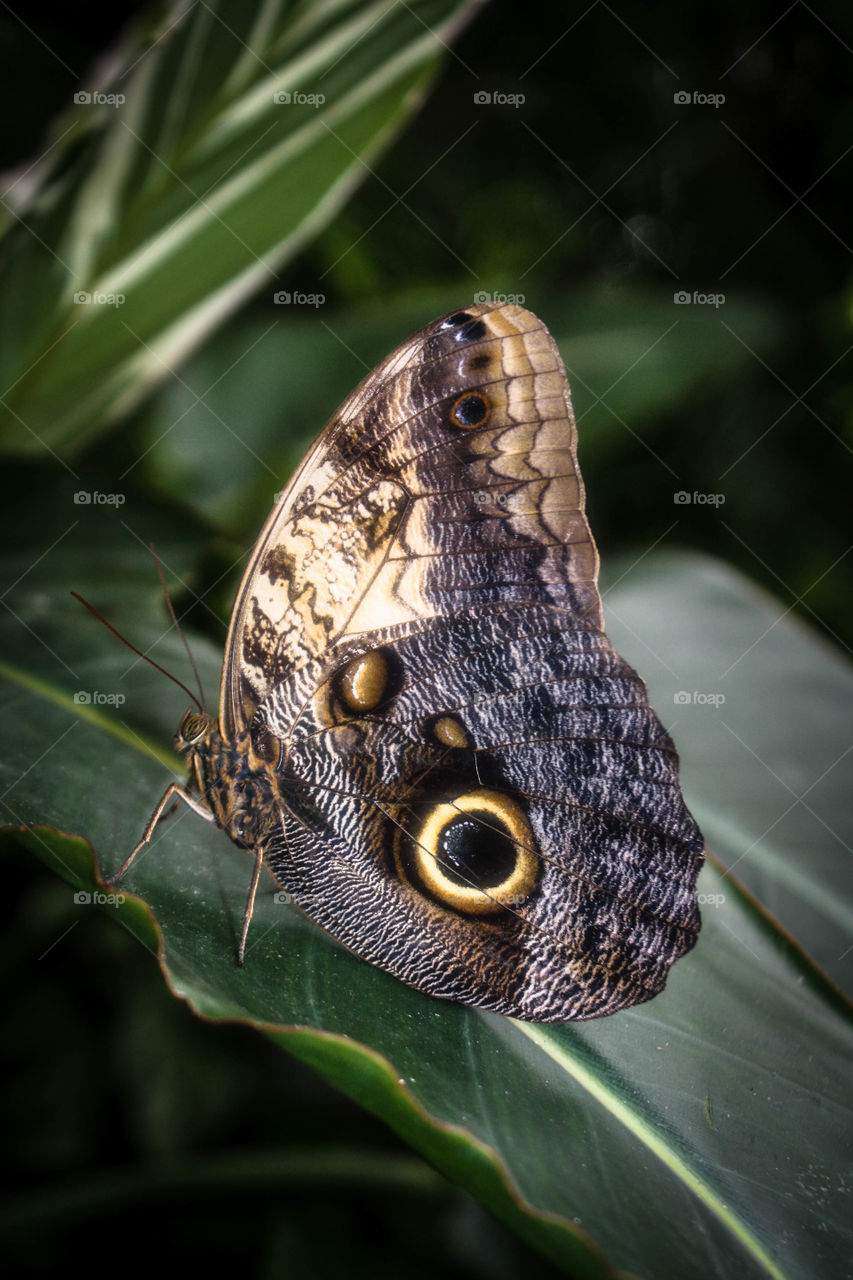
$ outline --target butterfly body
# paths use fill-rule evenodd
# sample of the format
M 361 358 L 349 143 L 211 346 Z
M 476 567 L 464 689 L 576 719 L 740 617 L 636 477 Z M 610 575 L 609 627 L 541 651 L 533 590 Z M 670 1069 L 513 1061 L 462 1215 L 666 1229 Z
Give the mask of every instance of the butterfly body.
M 586 519 L 568 387 L 557 349 L 541 322 L 519 307 L 477 305 L 430 324 L 379 366 L 337 413 L 276 505 L 243 580 L 230 627 L 217 722 L 189 713 L 179 734 L 202 806 L 236 841 L 256 851 L 256 883 L 263 865 L 311 918 L 354 952 L 426 993 L 540 1022 L 599 1016 L 647 999 L 662 989 L 670 966 L 694 944 L 700 926 L 695 887 L 704 843 L 680 796 L 674 746 L 648 704 L 644 683 L 615 652 L 603 632 L 597 554 Z

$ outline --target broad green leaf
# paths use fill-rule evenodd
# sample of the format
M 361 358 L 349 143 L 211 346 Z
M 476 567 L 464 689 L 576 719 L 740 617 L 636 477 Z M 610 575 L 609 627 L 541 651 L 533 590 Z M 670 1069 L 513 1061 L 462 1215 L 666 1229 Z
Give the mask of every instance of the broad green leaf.
M 596 1022 L 543 1029 L 422 997 L 339 947 L 265 887 L 253 923 L 246 968 L 233 964 L 251 860 L 188 812 L 169 817 L 123 883 L 100 905 L 149 946 L 159 945 L 165 974 L 174 991 L 205 1016 L 251 1021 L 371 1110 L 572 1275 L 603 1276 L 620 1267 L 641 1275 L 814 1277 L 839 1273 L 851 1250 L 843 1168 L 848 1155 L 850 1020 L 843 999 L 769 915 L 711 863 L 703 873 L 704 927 L 697 949 L 676 965 L 665 993 L 644 1007 Z M 124 513 L 89 505 L 69 532 L 69 510 L 30 474 L 30 519 L 13 522 L 19 542 L 10 548 L 3 638 L 6 744 L 2 783 L 7 823 L 42 825 L 21 838 L 80 893 L 106 892 L 93 879 L 88 839 L 105 871 L 114 869 L 133 844 L 170 774 L 165 748 L 185 698 L 126 654 L 66 597 L 69 581 L 105 607 L 113 577 L 123 627 L 146 648 L 170 629 L 153 587 L 144 587 L 146 555 L 131 531 L 158 523 L 140 504 Z M 761 629 L 764 603 L 725 568 L 697 559 L 648 558 L 641 567 L 646 583 L 630 574 L 607 594 L 611 617 L 642 646 L 649 622 L 646 594 L 653 590 L 656 625 L 650 644 L 679 676 L 687 647 L 743 652 Z M 780 664 L 779 698 L 798 663 L 822 674 L 800 734 L 818 744 L 846 689 L 823 644 L 802 635 L 800 648 L 779 623 L 779 650 L 767 648 L 764 661 Z M 701 767 L 701 717 L 682 740 L 689 799 L 702 817 L 723 806 L 714 776 Z M 164 558 L 167 575 L 186 573 L 185 545 L 175 534 Z M 125 695 L 125 704 L 74 703 L 75 690 Z M 201 640 L 197 646 L 206 683 L 216 667 L 216 649 Z M 725 800 L 734 812 L 757 764 L 749 758 L 739 763 L 745 786 Z M 8 499 L 13 514 L 24 502 L 22 477 L 11 476 Z M 154 652 L 180 670 L 177 646 L 169 636 Z M 816 879 L 823 873 L 810 844 L 801 853 Z M 843 819 L 829 796 L 822 817 L 833 826 Z M 655 660 L 634 655 L 642 672 L 656 680 Z
M 5 389 L 1 436 L 8 448 L 23 451 L 64 448 L 124 412 L 255 291 L 288 294 L 300 285 L 281 276 L 281 268 L 332 217 L 420 101 L 441 57 L 477 0 L 332 0 L 331 4 L 247 5 L 238 0 L 218 0 L 214 4 L 171 5 L 156 24 L 144 26 L 110 62 L 108 71 L 71 106 L 40 166 L 20 177 L 4 195 L 15 216 L 7 218 L 0 328 L 0 383 Z

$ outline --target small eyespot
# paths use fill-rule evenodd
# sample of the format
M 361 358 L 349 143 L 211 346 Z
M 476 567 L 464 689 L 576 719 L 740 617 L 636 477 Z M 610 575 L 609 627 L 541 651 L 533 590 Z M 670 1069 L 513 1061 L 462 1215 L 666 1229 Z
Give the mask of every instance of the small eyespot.
M 433 805 L 398 856 L 398 868 L 413 886 L 445 906 L 467 915 L 489 915 L 518 907 L 534 891 L 540 870 L 531 827 L 520 805 L 511 797 L 493 790 L 479 788 Z
M 427 723 L 426 729 L 427 735 L 444 747 L 459 749 L 468 748 L 470 744 L 465 728 L 457 718 L 447 715 L 443 715 L 435 718 Z
M 470 428 L 482 426 L 488 419 L 490 411 L 490 405 L 486 396 L 481 393 L 464 393 L 455 401 L 450 414 L 451 421 L 460 428 Z

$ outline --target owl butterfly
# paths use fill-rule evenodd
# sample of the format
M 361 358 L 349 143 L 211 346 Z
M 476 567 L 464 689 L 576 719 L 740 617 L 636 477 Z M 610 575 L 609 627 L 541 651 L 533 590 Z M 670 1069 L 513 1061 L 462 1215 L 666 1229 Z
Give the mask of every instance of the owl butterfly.
M 700 925 L 694 884 L 703 858 L 703 839 L 682 801 L 673 744 L 648 704 L 645 685 L 604 636 L 595 544 L 586 520 L 569 387 L 556 345 L 541 321 L 520 306 L 477 304 L 433 322 L 405 343 L 364 380 L 326 427 L 269 516 L 240 587 L 227 638 L 218 717 L 187 711 L 175 740 L 190 766 L 188 787 L 169 787 L 122 872 L 147 840 L 169 801 L 176 795 L 256 855 L 240 956 L 263 866 L 311 918 L 359 956 L 424 992 L 536 1022 L 603 1016 L 650 998 L 662 990 L 671 964 L 694 945 Z

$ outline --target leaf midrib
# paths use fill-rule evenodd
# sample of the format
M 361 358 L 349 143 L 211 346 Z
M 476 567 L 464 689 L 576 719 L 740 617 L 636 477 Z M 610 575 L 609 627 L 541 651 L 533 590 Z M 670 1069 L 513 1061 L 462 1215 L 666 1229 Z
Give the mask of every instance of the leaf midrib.
M 554 1042 L 547 1027 L 508 1019 L 515 1027 L 583 1088 L 657 1159 L 671 1171 L 681 1182 L 744 1247 L 773 1280 L 787 1280 L 785 1272 L 781 1271 L 754 1234 L 728 1204 L 723 1202 L 716 1192 L 665 1139 L 663 1134 L 613 1090 L 609 1088 L 574 1055 L 563 1046 Z

